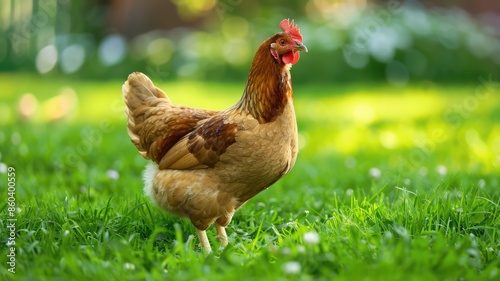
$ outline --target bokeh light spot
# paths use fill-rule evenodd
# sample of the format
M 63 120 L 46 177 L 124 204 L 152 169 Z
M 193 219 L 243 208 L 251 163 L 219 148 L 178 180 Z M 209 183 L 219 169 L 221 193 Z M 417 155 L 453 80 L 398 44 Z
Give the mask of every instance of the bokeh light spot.
M 122 61 L 125 56 L 127 48 L 126 42 L 124 38 L 117 34 L 113 34 L 104 39 L 99 48 L 99 58 L 103 65 L 108 66 L 114 65 Z
M 149 43 L 147 47 L 147 52 L 149 56 L 149 60 L 150 62 L 158 65 L 163 64 L 169 61 L 174 51 L 174 44 L 169 39 L 165 38 L 157 38 Z
M 45 121 L 55 121 L 63 118 L 67 116 L 73 112 L 77 107 L 78 102 L 78 98 L 76 93 L 74 89 L 70 87 L 64 87 L 59 94 L 49 99 L 43 103 L 42 108 L 43 117 Z
M 398 143 L 398 139 L 397 135 L 394 132 L 386 130 L 382 132 L 381 132 L 379 136 L 380 141 L 381 145 L 385 148 L 390 149 L 396 148 L 396 147 Z
M 38 102 L 36 98 L 33 94 L 29 93 L 22 95 L 19 101 L 18 106 L 19 115 L 23 118 L 27 119 L 31 119 L 36 113 L 38 106 Z
M 357 121 L 364 123 L 369 123 L 373 121 L 375 117 L 375 112 L 372 106 L 371 105 L 362 103 L 364 104 L 358 104 L 354 109 L 354 116 Z
M 85 50 L 82 46 L 78 44 L 74 44 L 69 46 L 62 51 L 61 56 L 61 68 L 64 73 L 73 73 L 77 71 L 83 64 L 85 60 Z
M 226 39 L 233 39 L 237 38 L 239 39 L 243 39 L 248 37 L 249 26 L 248 21 L 240 17 L 229 17 L 223 21 L 222 26 L 222 32 Z
M 56 47 L 53 45 L 48 45 L 40 50 L 37 55 L 36 60 L 36 67 L 39 73 L 46 73 L 52 70 L 56 64 L 58 60 L 58 56 Z

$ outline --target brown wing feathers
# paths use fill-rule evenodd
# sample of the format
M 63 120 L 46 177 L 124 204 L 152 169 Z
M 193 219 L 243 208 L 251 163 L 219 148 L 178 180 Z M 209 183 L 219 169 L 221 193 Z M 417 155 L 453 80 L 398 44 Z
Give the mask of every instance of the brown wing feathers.
M 129 135 L 143 157 L 150 159 L 159 164 L 159 169 L 195 169 L 213 167 L 219 160 L 219 156 L 224 153 L 227 147 L 235 142 L 235 135 L 237 131 L 237 126 L 226 122 L 226 116 L 216 114 L 220 112 L 196 109 L 178 106 L 172 103 L 164 93 L 153 85 L 150 79 L 141 73 L 132 73 L 123 87 L 123 97 L 127 106 L 126 112 L 128 116 L 128 131 Z
M 225 152 L 228 146 L 229 146 L 235 142 L 235 136 L 239 126 L 230 123 L 226 123 L 226 117 L 221 114 L 210 119 L 191 133 L 188 138 L 188 150 L 203 164 L 212 167 L 219 161 L 219 156 Z

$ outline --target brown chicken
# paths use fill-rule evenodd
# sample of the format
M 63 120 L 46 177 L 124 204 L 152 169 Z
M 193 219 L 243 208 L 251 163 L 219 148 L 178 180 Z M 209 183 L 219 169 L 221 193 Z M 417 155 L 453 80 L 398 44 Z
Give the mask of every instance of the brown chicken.
M 188 217 L 195 226 L 200 243 L 205 250 L 212 251 L 205 230 L 215 222 L 218 238 L 224 247 L 228 242 L 225 227 L 229 224 L 235 211 L 248 200 L 274 183 L 290 171 L 297 158 L 297 129 L 290 72 L 291 65 L 299 61 L 299 51 L 307 51 L 298 28 L 293 21 L 283 20 L 280 24 L 281 32 L 274 35 L 262 43 L 255 54 L 246 86 L 241 99 L 233 106 L 223 111 L 212 111 L 185 107 L 173 104 L 163 91 L 156 87 L 147 76 L 141 73 L 132 73 L 122 87 L 128 121 L 128 134 L 142 156 L 153 161 L 144 172 L 145 191 L 158 206 L 181 217 Z

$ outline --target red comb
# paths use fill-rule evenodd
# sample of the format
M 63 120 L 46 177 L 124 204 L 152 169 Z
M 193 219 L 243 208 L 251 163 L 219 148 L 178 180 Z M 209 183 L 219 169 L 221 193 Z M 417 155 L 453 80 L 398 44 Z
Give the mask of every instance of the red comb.
M 285 19 L 280 22 L 280 28 L 285 32 L 289 34 L 292 38 L 293 39 L 297 41 L 302 42 L 302 36 L 298 27 L 299 26 L 294 25 L 294 21 L 293 19 L 290 23 L 289 20 L 290 19 Z

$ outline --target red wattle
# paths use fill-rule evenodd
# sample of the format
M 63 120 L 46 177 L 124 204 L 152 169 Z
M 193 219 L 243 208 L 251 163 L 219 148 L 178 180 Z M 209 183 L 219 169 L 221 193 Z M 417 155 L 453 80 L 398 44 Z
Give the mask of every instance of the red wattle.
M 295 52 L 291 51 L 282 56 L 282 61 L 286 64 L 296 64 L 298 61 L 300 57 L 300 53 L 299 52 Z

